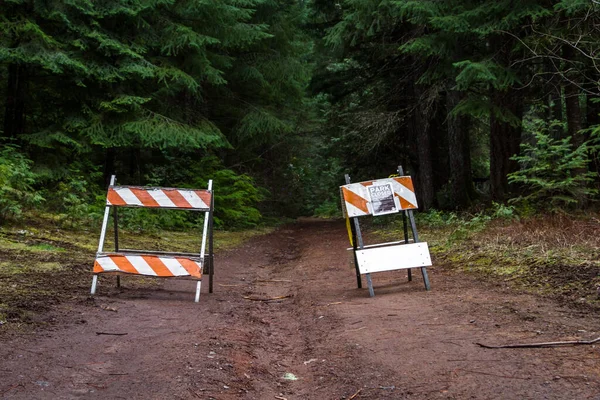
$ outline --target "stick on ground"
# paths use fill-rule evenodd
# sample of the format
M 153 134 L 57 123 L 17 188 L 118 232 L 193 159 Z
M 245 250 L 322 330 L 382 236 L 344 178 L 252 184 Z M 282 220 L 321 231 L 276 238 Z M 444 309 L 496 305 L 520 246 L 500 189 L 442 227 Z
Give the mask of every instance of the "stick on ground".
M 127 333 L 118 333 L 102 332 L 96 332 L 97 335 L 110 335 L 121 336 L 129 334 Z
M 512 344 L 495 346 L 491 345 L 487 345 L 480 343 L 474 343 L 482 347 L 491 349 L 512 348 L 536 348 L 553 347 L 575 345 L 589 345 L 594 344 L 600 341 L 600 337 L 592 340 L 561 341 L 553 342 L 545 342 L 525 344 Z
M 280 300 L 292 297 L 291 295 L 287 295 L 285 296 L 280 296 L 269 298 L 255 298 L 247 296 L 243 296 L 243 298 L 248 300 L 255 301 L 261 301 L 266 302 L 271 301 Z

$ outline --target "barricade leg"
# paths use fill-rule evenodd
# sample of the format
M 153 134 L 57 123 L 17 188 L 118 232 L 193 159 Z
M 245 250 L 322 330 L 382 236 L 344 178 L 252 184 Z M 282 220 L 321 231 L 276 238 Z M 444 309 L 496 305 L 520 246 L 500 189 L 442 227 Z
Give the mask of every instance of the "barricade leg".
M 406 211 L 403 211 L 402 214 L 403 225 L 404 235 L 405 244 L 409 244 L 408 232 L 408 228 Z M 412 272 L 410 268 L 407 270 L 408 278 L 408 282 L 412 281 Z
M 115 207 L 113 212 L 114 234 L 114 247 L 115 253 L 120 251 L 119 250 L 119 243 L 118 222 L 118 208 Z M 119 288 L 121 287 L 121 280 L 119 275 L 117 275 L 116 278 L 116 287 Z
M 110 205 L 105 206 L 105 212 L 103 217 L 103 221 L 102 225 L 100 238 L 96 256 L 102 252 L 104 244 L 109 215 L 110 213 Z M 91 295 L 95 295 L 98 276 L 97 274 L 94 274 L 93 278 L 91 291 Z M 116 175 L 111 175 L 110 186 L 114 185 L 116 179 Z M 118 239 L 116 236 L 117 240 L 116 245 L 118 245 Z
M 197 283 L 195 297 L 195 302 L 199 302 L 200 297 L 201 285 L 201 281 L 198 281 Z
M 208 258 L 209 264 L 209 293 L 213 293 L 213 287 L 214 265 L 214 233 L 213 226 L 214 220 L 213 216 L 214 210 L 214 196 L 211 196 L 211 203 L 210 207 L 211 209 L 210 213 L 209 228 L 209 260 Z
M 214 266 L 213 261 L 214 263 L 214 257 L 211 255 L 209 258 L 209 293 L 213 293 L 213 284 L 214 270 Z
M 353 247 L 354 263 L 357 281 L 357 284 L 358 288 L 362 288 L 362 283 L 361 276 L 359 268 L 358 260 L 356 254 L 357 248 L 357 236 L 354 221 L 351 222 L 351 223 L 352 243 Z M 354 220 L 354 218 L 351 219 Z
M 212 254 L 210 247 L 211 247 L 211 242 L 209 236 L 211 237 L 212 232 L 209 229 L 210 224 L 212 219 L 212 210 L 214 203 L 214 199 L 215 198 L 211 197 L 211 202 L 209 206 L 209 209 L 205 212 L 203 224 L 202 241 L 200 254 L 200 258 L 202 261 L 202 273 L 208 272 L 209 276 L 209 293 L 212 288 L 212 279 L 210 257 Z M 199 302 L 200 290 L 201 283 L 199 280 L 196 291 L 196 302 Z M 207 238 L 209 238 L 209 254 L 206 258 L 206 252 Z M 211 191 L 212 189 L 212 180 L 208 180 L 208 190 Z M 206 264 L 206 259 L 209 258 L 208 264 Z
M 98 276 L 97 274 L 94 274 L 93 277 L 91 291 L 91 295 L 94 295 L 96 291 L 96 288 Z
M 362 288 L 362 283 L 361 276 L 359 268 L 358 261 L 356 254 L 356 248 L 353 252 L 354 256 L 354 262 L 356 273 L 357 282 L 357 286 L 359 289 Z
M 409 243 L 408 235 L 407 216 L 407 211 L 403 211 L 402 214 L 404 232 L 405 244 Z M 404 174 L 403 168 L 400 164 L 397 169 L 398 176 L 403 176 Z M 410 268 L 407 270 L 408 280 L 409 282 L 412 281 L 412 272 Z M 415 240 L 416 244 L 417 240 Z
M 413 232 L 414 243 L 418 243 L 419 241 L 416 225 L 414 217 L 412 210 L 408 210 L 410 211 L 407 211 L 409 219 L 411 226 L 412 234 Z M 429 291 L 430 289 L 430 284 L 427 272 L 425 267 L 421 267 L 421 270 L 426 290 Z
M 359 223 L 358 218 L 352 218 L 354 230 L 353 231 L 354 240 L 353 243 L 355 258 L 355 264 L 357 279 L 358 288 L 362 288 L 362 284 L 359 265 L 358 260 L 356 256 L 356 250 L 364 248 L 364 244 Z M 372 298 L 374 295 L 370 274 L 367 274 L 367 280 L 369 291 Z
M 425 286 L 426 290 L 429 291 L 430 289 L 430 284 L 428 276 L 426 269 L 426 267 L 421 267 L 421 270 Z
M 358 260 L 356 256 L 356 251 L 359 247 L 363 249 L 363 244 L 361 232 L 359 223 L 357 218 L 350 218 L 351 222 L 350 223 L 352 239 L 352 243 L 354 256 L 354 260 L 357 280 L 357 284 L 358 288 L 362 288 L 362 283 L 361 276 L 359 268 Z M 351 184 L 351 179 L 349 174 L 345 174 L 345 178 L 346 184 Z
M 366 276 L 369 292 L 370 297 L 374 297 L 374 291 L 371 277 L 370 273 L 367 273 Z

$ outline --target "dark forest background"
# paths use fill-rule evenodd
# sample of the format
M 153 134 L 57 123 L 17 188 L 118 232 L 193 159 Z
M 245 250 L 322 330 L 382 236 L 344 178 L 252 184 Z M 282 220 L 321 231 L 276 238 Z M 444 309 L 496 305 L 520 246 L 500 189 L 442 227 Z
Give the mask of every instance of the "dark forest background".
M 507 209 L 525 216 L 541 212 L 560 213 L 596 209 L 600 182 L 600 4 L 592 0 L 541 1 L 397 0 L 126 0 L 2 0 L 0 6 L 0 220 L 15 220 L 32 211 L 49 214 L 62 224 L 98 223 L 109 178 L 115 173 L 120 184 L 204 188 L 208 179 L 215 180 L 217 224 L 228 228 L 251 227 L 269 218 L 340 215 L 338 188 L 347 172 L 356 181 L 392 175 L 400 163 L 414 179 L 421 210 Z M 125 213 L 123 219 L 132 227 L 186 228 L 196 222 L 180 214 Z

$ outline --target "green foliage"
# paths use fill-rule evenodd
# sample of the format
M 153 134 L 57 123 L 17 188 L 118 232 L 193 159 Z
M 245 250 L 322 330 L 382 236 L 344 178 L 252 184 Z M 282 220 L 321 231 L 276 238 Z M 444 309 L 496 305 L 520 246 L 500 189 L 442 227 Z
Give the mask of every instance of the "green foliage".
M 209 178 L 213 180 L 215 208 L 215 226 L 229 230 L 256 226 L 260 222 L 262 217 L 257 207 L 259 202 L 265 199 L 266 191 L 257 186 L 253 178 L 245 174 L 237 174 L 233 170 L 225 168 L 216 157 L 204 157 L 191 172 L 191 183 L 187 187 L 205 188 Z
M 7 2 L 0 4 L 0 65 L 19 65 L 28 75 L 43 74 L 42 90 L 28 95 L 33 108 L 53 103 L 53 112 L 47 115 L 41 113 L 27 133 L 34 135 L 43 130 L 45 136 L 65 135 L 81 146 L 177 148 L 181 149 L 216 148 L 228 145 L 221 129 L 232 129 L 228 124 L 217 123 L 203 104 L 216 94 L 222 104 L 220 113 L 234 107 L 238 109 L 240 132 L 256 137 L 289 126 L 289 117 L 283 118 L 284 109 L 303 97 L 303 86 L 308 79 L 305 64 L 294 60 L 298 53 L 305 50 L 298 38 L 298 27 L 286 21 L 288 17 L 301 15 L 303 7 L 260 0 L 226 0 L 217 2 L 163 1 L 116 3 L 73 2 L 44 4 L 29 0 L 20 2 Z M 254 85 L 251 77 L 238 75 L 237 71 L 251 69 L 261 76 L 264 84 L 259 94 L 248 90 Z M 266 105 L 279 107 L 252 116 L 262 97 L 267 98 Z M 219 87 L 237 95 L 225 102 Z M 288 41 L 277 41 L 275 34 L 285 34 Z M 271 49 L 279 53 L 274 58 Z M 260 55 L 249 59 L 248 54 Z
M 425 229 L 444 230 L 448 231 L 447 238 L 448 244 L 462 241 L 469 238 L 476 233 L 485 229 L 495 217 L 488 212 L 481 212 L 474 214 L 459 214 L 455 212 L 446 212 L 433 209 L 425 213 L 417 213 L 416 218 L 419 225 L 425 227 Z
M 279 179 L 297 150 L 293 149 L 294 137 L 311 122 L 309 114 L 312 104 L 306 100 L 306 88 L 310 79 L 310 41 L 301 28 L 306 18 L 306 6 L 303 2 L 262 0 L 183 1 L 161 0 L 124 2 L 54 1 L 15 0 L 0 3 L 0 92 L 9 94 L 0 99 L 0 120 L 7 115 L 5 136 L 9 136 L 27 150 L 41 176 L 40 185 L 47 186 L 48 208 L 60 214 L 60 221 L 68 224 L 87 223 L 98 216 L 102 207 L 103 179 L 115 172 L 121 181 L 133 184 L 154 183 L 167 186 L 206 186 L 206 180 L 214 178 L 217 191 L 217 224 L 229 227 L 255 226 L 262 218 L 257 206 L 265 197 L 265 192 L 250 176 L 261 177 L 260 184 L 277 192 L 281 187 Z M 134 229 L 168 227 L 182 229 L 197 225 L 199 219 L 168 212 L 158 217 L 152 213 L 123 211 L 123 224 Z M 218 154 L 218 158 L 198 162 L 189 157 L 193 153 L 196 160 L 207 154 Z M 225 160 L 239 169 L 225 169 Z
M 245 228 L 256 226 L 260 221 L 262 216 L 257 208 L 257 204 L 265 198 L 265 191 L 257 187 L 253 179 L 249 176 L 244 174 L 240 175 L 229 169 L 222 169 L 214 173 L 214 184 L 221 188 L 218 191 L 215 187 L 215 203 L 219 205 L 219 213 L 215 212 L 215 225 L 230 228 Z
M 500 219 L 509 221 L 514 220 L 519 220 L 519 216 L 515 207 L 511 205 L 493 202 L 492 205 L 492 210 L 491 217 L 495 219 Z
M 51 200 L 48 201 L 50 207 L 58 213 L 58 219 L 61 224 L 71 227 L 84 224 L 88 226 L 94 224 L 98 225 L 104 209 L 105 199 L 99 200 L 97 194 L 101 189 L 92 183 L 100 175 L 95 171 L 86 176 L 74 166 L 69 171 L 68 175 L 52 189 L 46 191 L 46 197 Z
M 281 119 L 265 110 L 257 110 L 248 113 L 241 119 L 236 129 L 237 135 L 244 141 L 251 141 L 255 145 L 259 145 L 273 142 L 273 138 L 291 132 L 293 128 L 289 122 Z
M 512 98 L 528 107 L 533 103 L 562 100 L 566 86 L 575 83 L 591 98 L 597 89 L 595 62 L 598 8 L 583 0 L 540 1 L 392 0 L 299 1 L 251 0 L 194 1 L 160 0 L 117 2 L 11 0 L 0 3 L 0 94 L 2 135 L 12 138 L 35 164 L 23 168 L 37 173 L 27 185 L 46 186 L 47 207 L 59 212 L 64 223 L 74 224 L 99 214 L 104 181 L 112 172 L 131 184 L 203 186 L 208 178 L 215 179 L 218 225 L 242 227 L 256 225 L 263 215 L 335 215 L 339 200 L 337 189 L 345 172 L 360 180 L 389 175 L 400 162 L 419 182 L 430 160 L 435 160 L 427 193 L 437 193 L 436 207 L 456 208 L 456 181 L 447 172 L 453 154 L 471 151 L 471 162 L 460 164 L 485 179 L 497 154 L 508 164 L 508 154 L 516 152 L 522 120 L 521 107 L 510 108 Z M 553 181 L 545 171 L 556 167 L 531 148 L 523 147 L 531 159 L 518 159 L 523 169 L 511 178 L 515 186 L 528 190 L 518 203 L 541 204 L 544 197 L 561 207 L 594 195 L 592 177 L 581 162 L 593 145 L 575 148 L 561 138 L 546 145 L 540 136 L 528 144 L 560 159 L 561 178 Z M 160 218 L 144 211 L 138 217 L 125 211 L 122 221 L 133 228 L 169 226 L 182 229 L 199 224 L 199 220 L 169 213 Z M 489 137 L 510 125 L 514 142 L 508 150 Z M 459 124 L 472 142 L 461 147 L 450 139 Z M 561 119 L 570 112 L 552 110 L 553 118 Z M 509 219 L 512 208 L 495 210 Z M 595 125 L 592 112 L 583 123 Z M 308 99 L 307 88 L 316 96 Z M 596 129 L 587 130 L 596 139 Z
M 539 103 L 556 104 L 555 110 L 547 110 L 543 118 L 556 118 L 566 125 L 567 120 L 579 130 L 580 124 L 597 125 L 597 111 L 582 119 L 584 94 L 588 105 L 598 96 L 596 59 L 598 7 L 586 0 L 565 0 L 552 3 L 538 0 L 511 1 L 419 0 L 348 0 L 333 4 L 315 0 L 315 19 L 322 28 L 318 33 L 325 33 L 324 45 L 331 52 L 323 57 L 315 86 L 328 93 L 331 106 L 323 132 L 335 138 L 344 169 L 351 173 L 374 177 L 391 164 L 400 162 L 409 170 L 428 174 L 423 183 L 430 187 L 422 192 L 437 194 L 436 207 L 455 208 L 457 183 L 474 177 L 480 178 L 491 177 L 481 194 L 503 201 L 512 189 L 506 181 L 506 173 L 514 171 L 516 163 L 508 159 L 519 150 L 524 110 Z M 564 89 L 574 86 L 579 94 L 581 110 L 563 109 L 567 99 Z M 456 171 L 446 172 L 451 162 L 467 171 L 458 179 Z M 429 147 L 427 157 L 414 150 L 424 145 Z M 588 180 L 581 185 L 591 188 L 599 182 L 597 175 L 594 182 Z M 455 162 L 469 156 L 467 148 L 472 152 L 469 162 Z M 457 138 L 456 131 L 469 133 Z M 435 159 L 433 168 L 429 166 L 431 156 Z M 571 92 L 569 100 L 578 95 Z
M 526 194 L 512 199 L 511 202 L 519 204 L 530 204 L 538 208 L 556 212 L 571 209 L 581 202 L 586 201 L 599 192 L 588 184 L 594 180 L 596 174 L 587 170 L 589 159 L 590 143 L 586 142 L 574 149 L 571 136 L 560 139 L 553 138 L 549 131 L 549 126 L 543 121 L 535 119 L 532 123 L 533 129 L 533 143 L 525 143 L 521 144 L 522 154 L 513 158 L 520 164 L 520 170 L 509 175 L 509 182 L 522 186 Z
M 320 205 L 314 210 L 314 216 L 322 218 L 339 218 L 341 214 L 341 207 L 339 201 L 328 200 L 324 202 Z
M 156 166 L 152 168 L 152 173 L 145 178 L 150 185 L 203 189 L 207 188 L 208 181 L 212 178 L 215 204 L 215 225 L 226 230 L 238 229 L 257 226 L 262 220 L 262 216 L 258 208 L 260 202 L 264 200 L 268 193 L 256 183 L 250 175 L 237 173 L 231 169 L 226 168 L 216 156 L 207 155 L 198 160 L 193 159 L 187 154 L 178 154 L 168 158 L 171 162 L 164 166 Z M 179 211 L 174 211 L 160 216 L 161 220 L 157 220 L 159 213 L 147 212 L 141 215 L 140 210 L 130 210 L 126 218 L 132 221 L 130 226 L 140 228 L 168 226 L 173 229 L 182 229 L 201 225 L 203 221 L 201 213 L 187 213 Z M 188 165 L 185 169 L 180 168 L 178 162 Z M 133 217 L 133 211 L 141 217 Z M 169 217 L 174 220 L 168 222 Z
M 415 218 L 419 225 L 422 225 L 433 228 L 438 228 L 450 225 L 457 221 L 457 214 L 453 212 L 445 212 L 440 210 L 432 209 L 424 213 L 416 213 Z
M 131 231 L 136 231 L 155 234 L 165 230 L 177 231 L 182 230 L 200 229 L 202 221 L 199 215 L 189 213 L 179 210 L 161 210 L 145 208 L 118 208 L 119 227 Z M 103 199 L 105 204 L 105 197 Z
M 0 220 L 5 219 L 18 219 L 22 214 L 23 210 L 29 207 L 40 205 L 45 199 L 33 187 L 37 178 L 36 174 L 31 171 L 32 161 L 28 159 L 20 152 L 18 147 L 3 143 L 3 147 L 0 151 Z
M 178 147 L 185 149 L 210 148 L 225 146 L 227 143 L 216 126 L 208 121 L 199 121 L 193 126 L 187 125 L 150 111 L 139 116 L 139 119 L 125 122 L 117 126 L 111 125 L 106 125 L 100 120 L 80 132 L 88 138 L 92 144 L 107 147 L 127 147 L 137 143 L 143 147 L 163 149 Z
M 427 212 L 414 214 L 418 223 L 432 228 L 455 227 L 472 228 L 476 230 L 479 230 L 485 226 L 492 218 L 492 216 L 484 212 L 480 212 L 474 215 L 470 214 L 459 214 L 455 212 L 447 212 L 433 209 Z
M 443 230 L 448 231 L 447 238 L 448 244 L 463 241 L 470 238 L 475 234 L 484 230 L 489 226 L 492 221 L 501 221 L 505 223 L 512 221 L 519 220 L 516 210 L 513 206 L 500 204 L 493 202 L 491 208 L 474 214 L 450 212 L 446 212 L 433 209 L 423 213 L 416 213 L 415 216 L 418 224 L 426 229 L 435 230 Z

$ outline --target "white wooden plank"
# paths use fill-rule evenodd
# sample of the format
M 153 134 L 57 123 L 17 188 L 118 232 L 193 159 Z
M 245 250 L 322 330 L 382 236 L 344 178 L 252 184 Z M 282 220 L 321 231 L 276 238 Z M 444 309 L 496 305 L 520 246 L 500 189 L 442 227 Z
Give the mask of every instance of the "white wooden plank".
M 403 240 L 399 241 L 389 242 L 384 243 L 367 245 L 363 246 L 364 249 L 376 247 L 382 247 L 399 244 L 403 244 L 406 242 Z M 350 247 L 345 250 L 354 250 L 354 248 L 352 247 Z M 415 241 L 413 239 L 409 239 L 409 243 L 411 243 Z
M 420 267 L 431 266 L 432 264 L 427 242 L 421 242 L 419 243 L 407 244 L 358 250 L 356 252 L 360 273 L 362 274 Z

